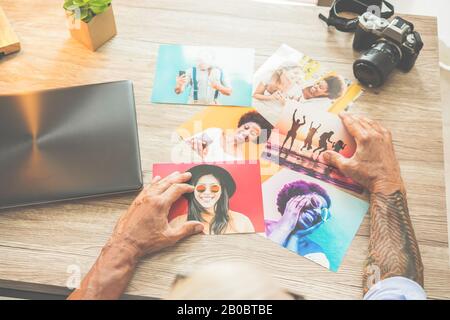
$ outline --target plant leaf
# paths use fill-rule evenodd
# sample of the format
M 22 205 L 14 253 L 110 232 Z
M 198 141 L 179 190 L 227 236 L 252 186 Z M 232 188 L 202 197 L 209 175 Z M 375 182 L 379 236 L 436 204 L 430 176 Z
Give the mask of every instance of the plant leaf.
M 99 14 L 105 12 L 108 7 L 109 6 L 102 5 L 100 6 L 90 5 L 90 8 L 94 14 Z
M 113 0 L 65 0 L 63 7 L 66 11 L 74 12 L 79 9 L 80 11 L 80 19 L 87 23 L 92 20 L 94 16 L 102 13 L 107 10 Z

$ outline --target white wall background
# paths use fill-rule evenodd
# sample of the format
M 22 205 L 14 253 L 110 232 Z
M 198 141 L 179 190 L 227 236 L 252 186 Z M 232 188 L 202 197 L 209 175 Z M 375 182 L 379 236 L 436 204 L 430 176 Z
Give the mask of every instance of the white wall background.
M 438 17 L 439 33 L 440 37 L 446 40 L 448 45 L 450 42 L 450 21 L 449 17 L 450 1 L 448 0 L 387 0 L 393 4 L 394 4 L 396 12 L 401 13 L 407 13 L 423 15 L 436 16 Z
M 441 56 L 441 60 L 446 66 L 450 65 L 450 15 L 450 0 L 387 0 L 394 4 L 397 13 L 406 13 L 422 15 L 436 16 L 438 19 L 438 29 L 440 41 Z

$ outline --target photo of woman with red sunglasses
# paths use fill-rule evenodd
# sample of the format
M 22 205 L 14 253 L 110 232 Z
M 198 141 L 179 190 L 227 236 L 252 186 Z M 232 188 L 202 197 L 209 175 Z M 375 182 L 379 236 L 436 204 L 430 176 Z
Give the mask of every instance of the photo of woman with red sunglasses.
M 229 172 L 223 168 L 214 165 L 202 164 L 186 170 L 192 174 L 190 182 L 195 188 L 193 193 L 185 195 L 188 200 L 188 213 L 178 216 L 169 223 L 175 227 L 182 224 L 186 221 L 198 221 L 203 223 L 205 228 L 203 233 L 210 234 L 247 233 L 255 232 L 254 226 L 248 217 L 241 213 L 233 211 L 229 208 L 229 203 L 236 190 L 236 184 L 233 178 Z

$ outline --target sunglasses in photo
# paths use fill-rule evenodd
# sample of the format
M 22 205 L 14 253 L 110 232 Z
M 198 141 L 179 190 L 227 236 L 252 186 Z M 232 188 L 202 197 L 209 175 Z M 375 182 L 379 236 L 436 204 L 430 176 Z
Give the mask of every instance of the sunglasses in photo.
M 220 192 L 221 188 L 222 187 L 218 184 L 214 184 L 208 185 L 204 184 L 200 184 L 196 186 L 195 189 L 197 192 L 202 193 L 206 191 L 209 187 L 210 192 L 215 193 L 216 193 Z

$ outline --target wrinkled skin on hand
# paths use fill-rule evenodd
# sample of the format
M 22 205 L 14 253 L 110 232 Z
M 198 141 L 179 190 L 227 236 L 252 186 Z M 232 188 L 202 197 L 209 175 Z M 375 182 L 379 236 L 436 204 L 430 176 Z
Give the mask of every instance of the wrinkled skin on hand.
M 154 178 L 151 184 L 144 188 L 144 189 L 134 201 L 126 213 L 118 221 L 111 238 L 110 242 L 129 246 L 133 248 L 137 251 L 137 255 L 141 256 L 155 252 L 172 245 L 183 238 L 203 231 L 203 226 L 200 222 L 190 221 L 175 229 L 170 226 L 167 218 L 171 207 L 174 202 L 185 193 L 193 192 L 193 186 L 186 183 L 191 177 L 191 173 L 180 173 L 176 172 L 161 180 L 158 176 Z
M 79 288 L 70 295 L 68 299 L 117 299 L 121 296 L 131 279 L 139 259 L 147 254 L 151 254 L 173 245 L 182 239 L 194 234 L 201 233 L 205 227 L 199 222 L 189 221 L 176 228 L 171 227 L 168 222 L 168 214 L 173 203 L 185 193 L 193 192 L 193 186 L 186 183 L 191 177 L 191 173 L 180 173 L 176 172 L 163 179 L 155 177 L 150 185 L 146 187 L 133 202 L 127 211 L 120 218 L 108 242 L 103 248 L 98 258 L 82 282 Z
M 401 177 L 400 168 L 395 154 L 390 131 L 381 126 L 378 122 L 364 117 L 341 113 L 340 116 L 344 125 L 348 131 L 355 139 L 357 147 L 356 151 L 351 158 L 347 158 L 333 151 L 325 151 L 324 156 L 325 162 L 339 169 L 345 175 L 351 178 L 363 186 L 371 193 L 377 192 L 381 190 L 386 193 L 393 192 L 403 188 L 403 182 Z
M 336 167 L 344 174 L 365 187 L 370 192 L 370 233 L 368 253 L 363 275 L 363 292 L 366 293 L 376 282 L 392 277 L 399 276 L 411 279 L 423 287 L 424 281 L 424 269 L 419 248 L 409 213 L 405 188 L 402 181 L 400 169 L 393 146 L 391 133 L 377 122 L 364 117 L 344 113 L 339 115 L 349 133 L 355 138 L 357 149 L 353 156 L 348 159 L 333 151 L 327 151 L 324 155 L 324 160 L 329 164 Z

